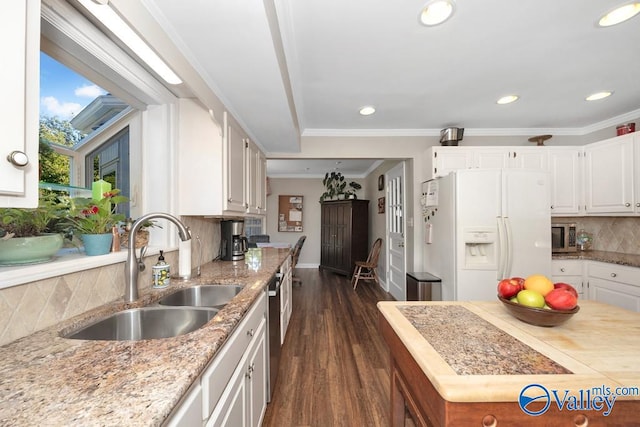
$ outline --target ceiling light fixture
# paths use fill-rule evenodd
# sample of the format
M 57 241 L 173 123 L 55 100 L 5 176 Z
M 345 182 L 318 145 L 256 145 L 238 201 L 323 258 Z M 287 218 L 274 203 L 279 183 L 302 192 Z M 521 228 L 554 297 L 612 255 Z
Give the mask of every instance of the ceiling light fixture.
M 360 114 L 364 116 L 366 116 L 374 114 L 376 110 L 375 107 L 371 106 L 365 106 L 360 108 L 359 113 Z
M 515 95 L 508 95 L 502 97 L 496 101 L 498 105 L 499 104 L 502 105 L 512 103 L 518 100 L 519 98 L 519 96 Z
M 155 72 L 168 83 L 174 85 L 181 84 L 182 81 L 169 67 L 131 28 L 108 4 L 108 0 L 78 0 L 86 10 L 94 16 L 125 44 L 143 61 Z
M 618 7 L 610 11 L 601 17 L 598 22 L 598 26 L 603 27 L 607 27 L 619 24 L 635 16 L 640 13 L 640 2 L 632 2 Z
M 435 26 L 444 22 L 450 18 L 455 10 L 455 6 L 453 0 L 431 0 L 425 4 L 420 13 L 419 18 L 421 23 L 426 26 Z
M 595 93 L 594 93 L 586 97 L 585 100 L 589 101 L 593 101 L 602 99 L 611 96 L 613 92 L 609 91 L 603 91 Z

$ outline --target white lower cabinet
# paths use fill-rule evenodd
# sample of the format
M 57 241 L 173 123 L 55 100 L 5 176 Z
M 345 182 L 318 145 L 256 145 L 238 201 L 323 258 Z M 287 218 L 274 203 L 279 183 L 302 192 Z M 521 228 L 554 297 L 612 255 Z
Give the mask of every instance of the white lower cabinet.
M 265 290 L 245 316 L 204 372 L 169 418 L 166 425 L 191 427 L 198 425 L 238 427 L 253 427 L 261 425 L 267 403 L 268 354 L 267 349 L 267 291 Z
M 589 261 L 587 265 L 588 291 L 589 299 L 621 307 L 633 311 L 640 312 L 640 268 L 629 267 L 613 264 Z
M 584 285 L 583 264 L 583 260 L 552 260 L 552 276 L 551 278 L 554 283 L 561 282 L 570 284 L 576 289 L 579 295 L 579 299 L 585 297 L 584 292 Z

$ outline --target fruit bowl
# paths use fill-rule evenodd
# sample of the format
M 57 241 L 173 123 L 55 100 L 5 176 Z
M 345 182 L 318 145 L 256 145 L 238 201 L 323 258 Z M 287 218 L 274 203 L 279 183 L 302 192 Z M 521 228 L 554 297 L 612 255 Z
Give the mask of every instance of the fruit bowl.
M 538 326 L 550 327 L 559 325 L 565 322 L 579 311 L 579 305 L 570 310 L 560 310 L 537 308 L 525 306 L 517 303 L 512 302 L 504 298 L 498 296 L 499 299 L 504 305 L 510 313 L 512 315 L 523 322 Z

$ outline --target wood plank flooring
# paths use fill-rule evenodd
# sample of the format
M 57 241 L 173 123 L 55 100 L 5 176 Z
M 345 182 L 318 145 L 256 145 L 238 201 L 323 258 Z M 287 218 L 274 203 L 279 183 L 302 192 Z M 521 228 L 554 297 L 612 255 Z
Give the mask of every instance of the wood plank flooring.
M 361 281 L 354 292 L 347 277 L 314 269 L 297 269 L 296 273 L 302 280 L 302 286 L 293 285 L 293 312 L 282 353 L 274 396 L 266 411 L 263 426 L 281 427 L 286 426 L 389 426 L 389 360 L 388 349 L 377 330 L 377 301 L 394 299 L 371 281 Z

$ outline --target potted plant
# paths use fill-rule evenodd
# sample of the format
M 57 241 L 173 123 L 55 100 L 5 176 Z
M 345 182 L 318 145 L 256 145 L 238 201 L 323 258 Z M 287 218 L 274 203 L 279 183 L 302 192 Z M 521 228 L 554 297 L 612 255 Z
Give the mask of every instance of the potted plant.
M 80 238 L 83 242 L 86 254 L 91 256 L 109 253 L 111 248 L 113 235 L 112 228 L 125 219 L 124 215 L 115 212 L 115 205 L 122 203 L 128 200 L 126 197 L 119 195 L 120 190 L 115 189 L 103 194 L 101 200 L 96 200 L 92 198 L 75 198 L 71 199 L 70 214 L 66 221 L 75 234 L 79 234 Z
M 153 220 L 149 220 L 145 221 L 139 229 L 136 235 L 135 248 L 140 248 L 148 245 L 149 237 L 150 236 L 149 229 L 153 227 L 163 228 Z M 132 227 L 135 220 L 131 218 L 127 218 L 121 226 L 120 241 L 121 246 L 128 248 L 128 243 L 129 233 Z
M 26 208 L 0 208 L 0 264 L 7 265 L 29 264 L 50 261 L 63 244 L 63 235 L 58 231 L 60 219 L 66 217 L 67 211 L 66 206 L 52 193 L 41 191 L 37 208 L 30 209 Z
M 322 182 L 325 187 L 325 191 L 320 198 L 320 202 L 327 200 L 351 198 L 353 199 L 357 198 L 356 191 L 362 188 L 360 184 L 354 181 L 347 183 L 344 176 L 339 172 L 327 172 Z M 349 189 L 346 189 L 348 184 Z

